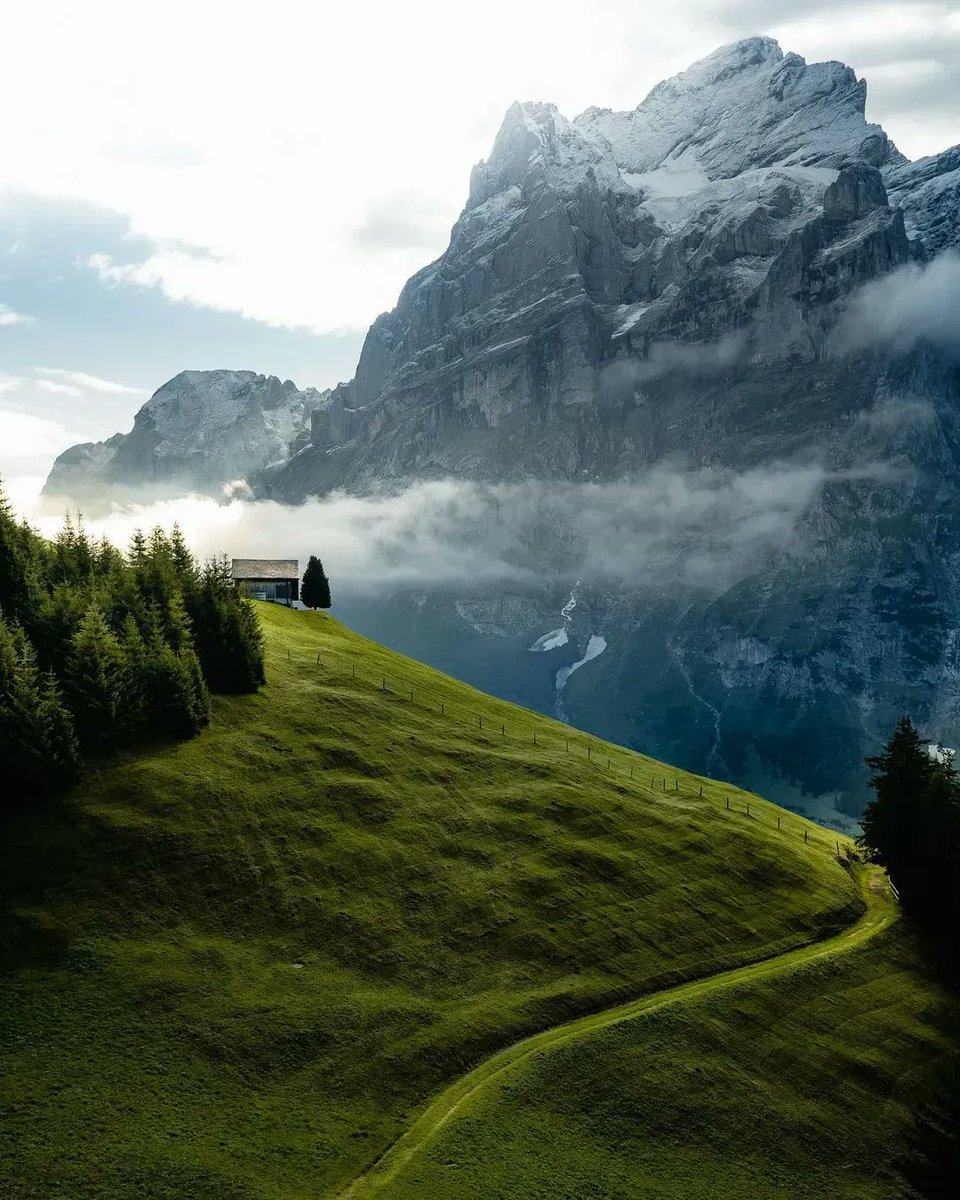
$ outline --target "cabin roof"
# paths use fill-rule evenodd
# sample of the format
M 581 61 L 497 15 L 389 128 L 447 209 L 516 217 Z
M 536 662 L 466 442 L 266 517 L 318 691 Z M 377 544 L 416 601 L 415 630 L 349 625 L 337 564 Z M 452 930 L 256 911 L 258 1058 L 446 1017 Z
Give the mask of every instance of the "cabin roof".
M 236 580 L 293 580 L 299 578 L 299 560 L 241 559 L 232 559 L 232 577 Z

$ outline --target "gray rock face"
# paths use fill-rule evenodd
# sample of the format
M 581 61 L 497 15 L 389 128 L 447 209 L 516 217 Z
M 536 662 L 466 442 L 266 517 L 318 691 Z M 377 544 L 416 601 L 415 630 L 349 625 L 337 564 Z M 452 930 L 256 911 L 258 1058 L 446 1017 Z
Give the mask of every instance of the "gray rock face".
M 806 64 L 765 37 L 726 47 L 655 90 L 630 114 L 592 109 L 570 122 L 549 104 L 514 104 L 507 114 L 488 161 L 474 168 L 468 202 L 444 255 L 408 282 L 394 311 L 379 318 L 369 331 L 354 380 L 334 390 L 329 405 L 314 413 L 311 445 L 259 481 L 262 492 L 294 502 L 336 486 L 363 488 L 381 481 L 456 475 L 479 479 L 606 477 L 646 465 L 669 447 L 653 445 L 638 414 L 643 401 L 633 384 L 660 372 L 659 343 L 703 346 L 735 333 L 723 352 L 746 361 L 818 359 L 843 302 L 856 287 L 926 252 L 916 189 L 947 188 L 933 168 L 914 173 L 880 128 L 864 121 L 865 84 L 841 63 Z M 884 172 L 896 182 L 898 205 L 888 202 Z M 935 250 L 952 240 L 939 224 Z M 910 203 L 912 241 L 903 224 Z
M 136 491 L 151 497 L 190 490 L 219 493 L 228 482 L 241 480 L 286 457 L 305 439 L 312 410 L 324 402 L 324 395 L 313 389 L 299 391 L 292 382 L 247 371 L 185 371 L 161 387 L 142 407 L 129 434 L 116 435 L 105 442 L 72 447 L 57 459 L 44 490 L 46 494 L 98 502 L 122 491 Z
M 888 171 L 887 182 L 891 202 L 903 210 L 908 234 L 916 238 L 926 254 L 931 256 L 947 248 L 960 246 L 960 146 L 956 146 L 938 155 L 902 164 Z

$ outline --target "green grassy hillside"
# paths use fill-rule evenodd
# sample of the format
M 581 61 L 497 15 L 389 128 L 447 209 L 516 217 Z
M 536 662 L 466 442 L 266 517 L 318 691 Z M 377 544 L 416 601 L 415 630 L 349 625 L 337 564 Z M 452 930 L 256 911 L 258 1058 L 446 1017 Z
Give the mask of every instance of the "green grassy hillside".
M 440 1097 L 401 1145 L 350 1191 L 348 1200 L 489 1200 L 493 1197 L 635 1198 L 639 1200 L 824 1200 L 902 1200 L 906 1193 L 900 1167 L 915 1110 L 928 1093 L 931 1075 L 958 1040 L 960 1021 L 955 1002 L 920 956 L 890 897 L 873 897 L 874 923 L 854 945 L 844 937 L 682 988 L 631 1005 L 625 1018 L 609 1011 L 543 1038 L 517 1048 L 500 1071 L 483 1068 L 451 1090 L 452 1106 Z
M 0 1027 L 4 1062 L 0 1192 L 4 1197 L 274 1200 L 332 1195 L 382 1152 L 433 1094 L 486 1056 L 525 1034 L 671 984 L 784 952 L 850 924 L 863 905 L 828 833 L 736 790 L 675 771 L 484 695 L 356 636 L 330 618 L 260 606 L 267 642 L 269 684 L 258 695 L 217 699 L 212 727 L 196 740 L 104 770 L 56 808 L 27 815 L 8 830 L 0 853 L 3 915 Z

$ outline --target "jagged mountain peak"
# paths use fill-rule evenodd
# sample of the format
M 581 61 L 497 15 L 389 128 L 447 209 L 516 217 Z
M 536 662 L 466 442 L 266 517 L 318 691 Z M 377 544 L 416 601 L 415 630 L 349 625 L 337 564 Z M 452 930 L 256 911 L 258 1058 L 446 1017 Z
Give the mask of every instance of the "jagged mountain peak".
M 865 122 L 866 83 L 849 67 L 836 61 L 809 64 L 799 55 L 784 52 L 773 38 L 753 37 L 724 46 L 677 75 L 658 84 L 637 108 L 627 113 L 590 108 L 573 122 L 594 143 L 609 149 L 621 169 L 635 173 L 649 172 L 680 156 L 693 154 L 708 180 L 732 176 L 749 169 L 776 165 L 839 167 L 850 161 L 863 161 L 878 167 L 905 160 L 879 125 Z
M 599 170 L 605 174 L 609 186 L 615 186 L 618 179 L 617 167 L 607 150 L 589 138 L 553 104 L 538 102 L 514 102 L 508 109 L 494 142 L 489 158 L 477 164 L 472 173 L 467 209 L 477 207 L 495 195 L 511 188 L 529 188 L 534 178 L 541 178 L 560 189 L 575 185 L 587 169 Z
M 549 102 L 514 102 L 506 113 L 488 159 L 473 168 L 467 212 L 513 190 L 526 195 L 542 181 L 566 196 L 577 190 L 586 175 L 592 175 L 604 191 L 615 194 L 643 186 L 650 173 L 668 171 L 667 195 L 674 195 L 679 181 L 683 195 L 716 181 L 733 179 L 759 169 L 834 171 L 851 164 L 893 168 L 906 161 L 880 126 L 865 121 L 866 84 L 851 68 L 837 61 L 808 64 L 800 55 L 784 52 L 773 37 L 750 37 L 720 48 L 684 71 L 656 85 L 635 109 L 623 112 L 591 107 L 571 121 Z M 663 177 L 653 181 L 656 194 L 663 195 Z
M 218 491 L 225 483 L 241 479 L 289 456 L 307 439 L 311 414 L 329 395 L 311 388 L 301 391 L 293 382 L 247 370 L 184 370 L 158 388 L 137 412 L 132 432 L 102 442 L 73 447 L 58 458 L 44 489 L 48 494 L 101 499 L 108 488 Z

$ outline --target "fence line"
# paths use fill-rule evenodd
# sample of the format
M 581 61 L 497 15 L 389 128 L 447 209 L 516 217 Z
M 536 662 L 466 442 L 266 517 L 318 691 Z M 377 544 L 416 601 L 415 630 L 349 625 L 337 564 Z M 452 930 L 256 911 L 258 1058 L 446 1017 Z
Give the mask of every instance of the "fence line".
M 350 680 L 361 683 L 369 683 L 379 695 L 396 699 L 400 704 L 409 703 L 411 707 L 419 707 L 426 711 L 432 711 L 432 704 L 423 702 L 416 704 L 414 687 L 402 684 L 403 694 L 398 690 L 390 687 L 388 677 L 382 675 L 379 687 L 373 682 L 358 674 L 355 660 L 351 665 Z M 812 844 L 829 847 L 829 840 L 834 840 L 838 861 L 841 857 L 840 839 L 815 838 L 811 844 L 809 827 L 803 827 L 804 846 Z M 757 819 L 756 814 L 751 811 L 751 801 L 745 801 L 745 810 L 731 805 L 731 797 L 725 795 L 724 812 L 740 813 L 753 820 Z M 612 756 L 606 755 L 606 773 L 615 774 L 619 773 L 630 780 L 634 780 L 634 763 L 629 764 L 629 773 L 623 768 L 618 768 L 614 763 Z M 563 752 L 568 755 L 571 751 L 571 740 L 576 750 L 576 741 L 591 736 L 579 730 L 576 735 L 564 737 Z M 457 721 L 457 713 L 448 713 L 446 700 L 439 700 L 435 702 L 440 715 L 447 720 Z M 594 748 L 587 740 L 585 762 L 595 766 L 597 770 L 604 771 L 602 763 L 594 759 L 592 752 Z M 546 750 L 555 748 L 552 743 L 538 741 L 536 728 L 532 732 L 532 744 Z M 477 732 L 483 731 L 483 714 L 472 714 L 467 713 L 467 720 L 472 721 L 472 715 L 477 717 Z M 697 789 L 696 798 L 703 799 L 703 783 L 694 783 L 690 786 Z M 782 814 L 776 814 L 776 830 L 784 832 L 782 824 Z M 667 778 L 661 775 L 661 785 L 659 790 L 663 793 L 667 793 Z M 679 778 L 675 778 L 673 791 L 678 797 L 681 793 Z M 656 776 L 651 776 L 649 792 L 656 792 Z M 326 664 L 321 662 L 321 656 L 318 652 L 315 665 L 326 671 Z M 506 723 L 501 721 L 500 726 L 501 737 L 507 738 Z M 535 718 L 542 716 L 531 711 L 529 715 Z M 287 661 L 293 661 L 287 649 Z M 409 701 L 405 700 L 404 695 L 409 692 Z M 640 787 L 644 788 L 643 784 L 637 781 Z M 559 750 L 559 737 L 556 746 Z M 489 744 L 488 738 L 482 739 Z M 718 781 L 707 781 L 714 784 Z

